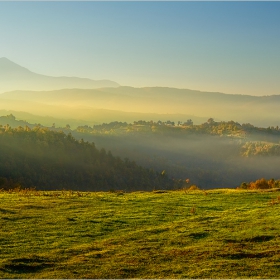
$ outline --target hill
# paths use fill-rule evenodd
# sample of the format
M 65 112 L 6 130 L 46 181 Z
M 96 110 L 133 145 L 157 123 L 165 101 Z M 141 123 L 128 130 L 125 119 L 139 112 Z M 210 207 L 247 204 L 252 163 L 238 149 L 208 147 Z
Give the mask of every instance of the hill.
M 180 119 L 186 120 L 191 118 L 195 123 L 200 123 L 208 119 L 204 117 L 199 117 L 188 114 L 168 114 L 164 113 L 160 114 L 156 113 L 126 112 L 126 111 L 98 108 L 97 103 L 93 102 L 83 102 L 87 105 L 78 105 L 79 101 L 68 103 L 67 94 L 65 94 L 65 102 L 61 101 L 57 104 L 55 97 L 55 93 L 52 103 L 44 103 L 39 101 L 27 100 L 23 100 L 25 99 L 24 95 L 18 97 L 18 99 L 12 98 L 12 96 L 8 97 L 1 93 L 0 98 L 0 111 L 2 115 L 13 114 L 27 121 L 35 123 L 41 123 L 42 125 L 49 126 L 53 123 L 56 123 L 61 126 L 68 124 L 75 127 L 87 124 L 87 125 L 100 124 L 107 122 L 112 122 L 116 120 L 126 122 L 124 121 L 132 122 L 135 120 L 146 120 L 148 121 L 152 119 L 166 121 L 171 119 L 175 120 Z
M 72 127 L 76 127 L 82 125 L 90 125 L 97 124 L 100 122 L 89 120 L 90 121 L 83 120 L 76 118 L 73 116 L 69 118 L 61 118 L 53 116 L 43 115 L 37 115 L 21 111 L 7 110 L 0 110 L 0 120 L 0 124 L 4 125 L 8 124 L 12 126 L 13 127 L 23 126 L 22 124 L 18 122 L 19 121 L 21 121 L 25 123 L 28 123 L 28 126 L 32 126 L 34 124 L 40 124 L 43 126 L 50 127 L 54 125 L 54 126 L 59 127 L 66 127 L 67 124 L 71 126 Z M 11 116 L 10 115 L 16 116 L 17 117 L 17 122 L 13 123 L 9 121 L 7 121 L 7 116 Z
M 39 189 L 47 189 L 52 190 L 66 188 L 70 188 L 76 190 L 104 191 L 113 189 L 136 190 L 151 190 L 160 186 L 168 188 L 172 187 L 173 181 L 164 176 L 151 170 L 140 167 L 136 163 L 129 160 L 113 156 L 111 152 L 107 152 L 103 149 L 98 150 L 93 143 L 75 140 L 70 134 L 66 134 L 61 131 L 53 131 L 38 125 L 31 129 L 27 126 L 12 129 L 8 124 L 4 126 L 0 125 L 0 188 L 10 189 L 18 186 L 29 187 L 35 186 Z
M 34 111 L 39 107 L 46 115 L 48 111 L 54 111 L 51 106 L 54 106 L 62 113 L 69 118 L 69 112 L 66 111 L 66 107 L 70 108 L 72 113 L 79 115 L 83 112 L 83 119 L 90 119 L 90 110 L 108 110 L 122 112 L 127 115 L 138 113 L 143 115 L 144 120 L 148 120 L 150 114 L 169 114 L 170 118 L 176 115 L 182 115 L 183 121 L 185 121 L 189 118 L 198 119 L 197 117 L 207 119 L 211 117 L 220 120 L 228 119 L 244 123 L 251 123 L 258 126 L 275 126 L 279 125 L 278 108 L 280 105 L 280 95 L 268 96 L 262 96 L 236 95 L 211 92 L 203 92 L 185 89 L 167 88 L 156 87 L 150 88 L 117 87 L 117 88 L 83 89 L 67 89 L 52 91 L 17 91 L 0 94 L 2 109 L 16 110 L 15 105 L 19 109 L 21 104 L 25 111 L 35 114 L 39 113 Z M 102 120 L 103 122 L 116 120 L 120 121 L 124 121 L 119 114 L 119 118 Z M 105 119 L 107 114 L 102 114 Z
M 1 82 L 0 89 L 0 93 L 7 91 L 18 90 L 51 90 L 67 88 L 78 88 L 85 89 L 89 88 L 110 87 L 115 87 L 120 86 L 116 83 L 108 80 L 101 80 L 95 81 L 90 79 L 73 77 L 54 77 L 43 75 L 38 74 L 31 71 L 13 62 L 6 58 L 2 57 L 0 60 L 0 76 Z

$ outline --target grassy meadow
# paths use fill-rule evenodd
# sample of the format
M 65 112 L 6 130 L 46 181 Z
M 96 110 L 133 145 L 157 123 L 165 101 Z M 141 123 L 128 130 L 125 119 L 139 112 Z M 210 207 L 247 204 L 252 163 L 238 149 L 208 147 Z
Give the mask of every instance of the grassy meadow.
M 219 189 L 206 191 L 194 190 L 139 192 L 126 193 L 120 192 L 83 192 L 61 191 L 52 192 L 29 190 L 0 192 L 0 278 L 210 278 L 277 278 L 280 274 L 280 191 L 254 191 Z

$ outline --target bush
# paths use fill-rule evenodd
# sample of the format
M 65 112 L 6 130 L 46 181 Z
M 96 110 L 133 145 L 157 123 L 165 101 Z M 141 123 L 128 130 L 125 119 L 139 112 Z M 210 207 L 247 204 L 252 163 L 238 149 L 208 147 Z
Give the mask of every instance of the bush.
M 236 189 L 247 189 L 251 190 L 260 189 L 267 189 L 276 188 L 280 187 L 280 180 L 271 179 L 267 181 L 266 179 L 262 178 L 257 180 L 254 182 L 252 182 L 248 183 L 244 182 Z
M 261 179 L 259 179 L 254 182 L 251 182 L 250 185 L 249 189 L 269 189 L 270 187 L 267 181 L 263 178 Z
M 191 185 L 188 190 L 199 190 L 199 187 L 195 185 Z

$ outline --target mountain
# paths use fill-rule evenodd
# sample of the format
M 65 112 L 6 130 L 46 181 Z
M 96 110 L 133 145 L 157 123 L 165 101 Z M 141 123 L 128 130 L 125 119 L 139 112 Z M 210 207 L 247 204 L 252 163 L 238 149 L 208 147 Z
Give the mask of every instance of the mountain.
M 162 116 L 174 121 L 185 121 L 190 118 L 195 122 L 195 118 L 204 118 L 205 122 L 209 117 L 218 120 L 233 120 L 243 123 L 251 123 L 258 126 L 280 126 L 279 115 L 280 95 L 264 96 L 256 96 L 232 94 L 227 94 L 216 92 L 204 92 L 196 90 L 161 87 L 149 87 L 137 88 L 125 86 L 120 86 L 114 82 L 104 80 L 100 81 L 71 77 L 53 77 L 37 74 L 5 58 L 0 58 L 0 105 L 0 110 L 8 110 L 21 111 L 42 116 L 51 116 L 56 118 L 85 120 L 91 123 L 117 121 L 132 121 L 132 115 L 134 114 L 133 120 L 137 120 L 136 116 L 143 117 L 143 120 L 151 120 L 150 116 L 156 121 Z M 182 118 L 174 119 L 175 115 Z
M 120 85 L 115 82 L 107 80 L 93 80 L 85 78 L 69 77 L 54 77 L 38 74 L 31 71 L 15 63 L 4 57 L 0 58 L 0 78 L 1 82 L 0 87 L 0 94 L 7 91 L 20 90 L 54 90 L 68 88 L 74 88 L 89 89 L 107 87 L 117 87 Z
M 20 110 L 32 113 L 37 115 L 45 111 L 44 115 L 50 115 L 61 118 L 66 118 L 62 115 L 63 111 L 61 107 L 68 108 L 69 112 L 67 118 L 71 118 L 75 115 L 78 118 L 87 120 L 91 117 L 92 121 L 106 122 L 113 121 L 131 121 L 128 115 L 136 112 L 147 115 L 138 116 L 145 118 L 142 120 L 152 120 L 147 118 L 153 114 L 153 120 L 158 121 L 163 114 L 172 121 L 186 121 L 189 117 L 195 122 L 194 116 L 204 118 L 204 121 L 211 117 L 217 120 L 233 120 L 243 123 L 251 123 L 258 126 L 280 126 L 278 109 L 280 106 L 280 95 L 262 96 L 236 95 L 213 92 L 204 92 L 186 89 L 182 89 L 159 87 L 136 88 L 120 86 L 116 88 L 82 89 L 66 89 L 51 91 L 16 91 L 4 93 L 0 95 L 1 109 L 12 110 Z M 57 109 L 53 110 L 53 113 L 47 113 L 49 107 L 54 105 Z M 103 120 L 99 117 L 101 114 L 100 109 L 105 110 L 110 110 L 105 115 L 103 110 Z M 181 119 L 174 119 L 175 115 Z M 134 115 L 134 120 L 137 120 L 136 115 Z M 112 113 L 118 111 L 118 115 Z M 125 115 L 127 119 L 124 120 Z M 123 116 L 120 115 L 121 111 Z

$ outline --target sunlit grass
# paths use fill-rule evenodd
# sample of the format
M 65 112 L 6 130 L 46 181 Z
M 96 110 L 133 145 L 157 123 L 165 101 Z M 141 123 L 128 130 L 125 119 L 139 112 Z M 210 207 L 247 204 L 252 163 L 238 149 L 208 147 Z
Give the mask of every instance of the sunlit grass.
M 280 273 L 280 205 L 279 192 L 243 191 L 218 189 L 209 191 L 185 191 L 143 192 L 125 193 L 121 192 L 109 193 L 88 193 L 64 191 L 54 192 L 38 192 L 33 190 L 10 193 L 4 192 L 0 193 L 0 239 L 1 245 L 0 278 L 254 278 L 277 278 Z

